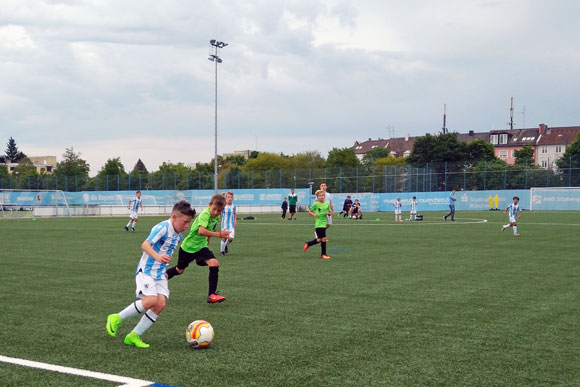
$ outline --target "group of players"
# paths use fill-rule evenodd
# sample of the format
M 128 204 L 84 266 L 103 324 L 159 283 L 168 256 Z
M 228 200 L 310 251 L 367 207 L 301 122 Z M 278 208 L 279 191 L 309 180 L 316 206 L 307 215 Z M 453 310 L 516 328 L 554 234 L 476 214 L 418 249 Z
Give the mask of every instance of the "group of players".
M 168 282 L 174 277 L 182 274 L 194 260 L 198 266 L 208 266 L 209 270 L 207 302 L 211 304 L 223 302 L 226 298 L 217 291 L 219 272 L 219 261 L 208 247 L 210 238 L 220 238 L 220 257 L 228 254 L 228 245 L 234 241 L 235 233 L 237 208 L 233 201 L 235 196 L 231 191 L 222 195 L 218 194 L 212 196 L 208 206 L 195 218 L 196 212 L 187 201 L 182 200 L 174 205 L 169 219 L 159 223 L 152 228 L 149 235 L 141 245 L 142 253 L 135 275 L 137 300 L 128 305 L 118 313 L 111 314 L 107 317 L 106 330 L 110 336 L 115 337 L 122 322 L 132 317 L 143 315 L 131 332 L 125 336 L 124 344 L 146 349 L 150 345 L 142 341 L 141 337 L 156 321 L 159 315 L 165 308 L 169 293 Z M 304 252 L 316 244 L 321 244 L 321 259 L 326 260 L 332 259 L 327 254 L 327 230 L 332 224 L 332 218 L 335 214 L 331 194 L 327 192 L 327 185 L 323 181 L 316 193 L 316 201 L 309 207 L 308 215 L 315 217 L 315 239 L 304 242 Z M 513 227 L 514 236 L 519 237 L 517 230 L 517 221 L 521 216 L 518 197 L 514 197 L 512 202 L 503 213 L 509 213 L 509 223 L 501 227 L 502 233 L 506 228 Z M 135 198 L 129 201 L 130 219 L 124 230 L 135 232 L 135 225 L 138 219 L 138 212 L 142 207 L 141 193 L 137 190 Z M 348 217 L 362 218 L 362 212 L 357 199 L 353 203 L 348 195 L 341 213 Z M 298 198 L 293 189 L 288 197 L 290 204 L 290 220 L 296 219 L 296 207 Z M 449 199 L 450 212 L 444 216 L 444 222 L 450 217 L 454 221 L 456 192 L 452 189 Z M 401 215 L 402 204 L 399 196 L 393 204 L 395 211 L 395 221 L 402 222 Z M 417 198 L 413 197 L 410 206 L 410 219 L 417 214 Z M 177 265 L 168 268 L 173 252 L 179 245 Z M 221 217 L 221 231 L 214 231 Z M 191 225 L 189 233 L 184 239 L 182 233 Z M 285 206 L 283 202 L 282 220 L 285 218 Z

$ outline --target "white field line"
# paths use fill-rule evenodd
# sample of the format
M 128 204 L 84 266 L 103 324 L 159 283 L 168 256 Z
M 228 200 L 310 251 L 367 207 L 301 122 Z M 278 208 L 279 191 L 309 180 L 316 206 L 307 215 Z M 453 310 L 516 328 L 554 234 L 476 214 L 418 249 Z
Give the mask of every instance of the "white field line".
M 13 358 L 0 355 L 0 362 L 8 363 L 28 367 L 36 368 L 44 370 L 85 377 L 109 381 L 118 383 L 122 383 L 119 387 L 144 387 L 152 385 L 154 382 L 103 373 L 55 365 L 16 358 Z
M 390 226 L 399 227 L 402 225 L 409 225 L 438 226 L 450 224 L 460 225 L 465 224 L 481 224 L 489 222 L 485 219 L 475 219 L 463 218 L 454 222 L 449 221 L 447 222 L 439 221 L 441 222 L 425 221 L 405 221 L 401 223 L 395 223 L 394 220 L 383 220 L 379 222 L 373 221 L 363 221 L 353 220 L 351 224 L 339 223 L 333 223 L 331 227 L 350 226 Z M 243 223 L 239 222 L 237 226 L 244 225 L 278 225 L 286 227 L 287 226 L 297 226 L 312 227 L 313 224 L 280 223 L 274 222 L 270 223 L 266 222 L 252 222 L 248 221 Z

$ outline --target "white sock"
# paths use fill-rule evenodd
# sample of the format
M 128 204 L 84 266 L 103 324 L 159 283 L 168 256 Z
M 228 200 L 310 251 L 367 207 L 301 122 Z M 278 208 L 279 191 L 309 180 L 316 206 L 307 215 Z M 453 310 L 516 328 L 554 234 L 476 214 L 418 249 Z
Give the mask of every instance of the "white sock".
M 119 313 L 120 316 L 122 320 L 125 320 L 129 318 L 137 315 L 141 313 L 143 313 L 144 309 L 141 300 L 138 300 L 128 306 Z
M 136 332 L 140 336 L 148 330 L 155 322 L 158 316 L 152 310 L 148 310 L 144 315 L 139 322 L 132 331 Z
M 221 253 L 225 252 L 226 243 L 222 240 L 220 242 L 220 252 L 223 252 Z
M 131 228 L 134 229 L 136 222 L 131 222 Z
M 126 226 L 127 228 L 131 226 L 132 221 L 130 220 L 127 224 Z
M 513 226 L 514 235 L 515 235 L 519 234 L 517 232 L 517 226 Z

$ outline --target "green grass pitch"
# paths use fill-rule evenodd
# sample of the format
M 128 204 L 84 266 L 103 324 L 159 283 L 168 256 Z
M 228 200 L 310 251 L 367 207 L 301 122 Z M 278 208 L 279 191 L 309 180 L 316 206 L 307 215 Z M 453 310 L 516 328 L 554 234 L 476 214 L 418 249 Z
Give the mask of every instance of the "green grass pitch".
M 219 289 L 228 301 L 215 305 L 206 304 L 208 269 L 193 265 L 181 276 L 170 281 L 171 297 L 155 325 L 142 337 L 152 348 L 141 350 L 123 345 L 123 338 L 137 323 L 138 317 L 124 322 L 116 338 L 109 337 L 105 330 L 106 315 L 117 312 L 134 300 L 134 272 L 140 253 L 140 246 L 152 226 L 164 218 L 141 217 L 135 234 L 124 232 L 125 218 L 93 218 L 17 219 L 0 221 L 2 240 L 0 286 L 0 355 L 182 386 L 523 386 L 580 385 L 580 212 L 524 212 L 519 224 L 520 238 L 514 238 L 512 230 L 498 231 L 507 218 L 500 212 L 458 212 L 456 223 L 443 223 L 441 213 L 426 213 L 424 222 L 395 224 L 391 213 L 367 214 L 362 222 L 336 217 L 328 233 L 330 261 L 321 260 L 319 244 L 303 252 L 304 241 L 313 237 L 313 219 L 301 212 L 297 221 L 280 220 L 278 216 L 257 214 L 255 221 L 240 221 L 228 257 L 218 257 L 221 263 Z M 108 382 L 0 363 L 0 386 L 114 386 Z M 209 320 L 217 333 L 211 348 L 196 351 L 187 346 L 183 331 L 195 319 Z M 214 239 L 210 246 L 216 253 L 220 246 Z

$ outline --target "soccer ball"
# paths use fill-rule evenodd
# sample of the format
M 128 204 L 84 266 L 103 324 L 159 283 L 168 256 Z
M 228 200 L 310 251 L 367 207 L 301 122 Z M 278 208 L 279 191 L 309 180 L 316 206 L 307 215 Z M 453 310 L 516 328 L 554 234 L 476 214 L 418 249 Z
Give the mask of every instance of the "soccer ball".
M 196 320 L 189 325 L 186 331 L 186 340 L 192 347 L 197 348 L 206 348 L 210 346 L 213 340 L 214 336 L 214 332 L 213 328 L 209 322 L 202 320 Z

